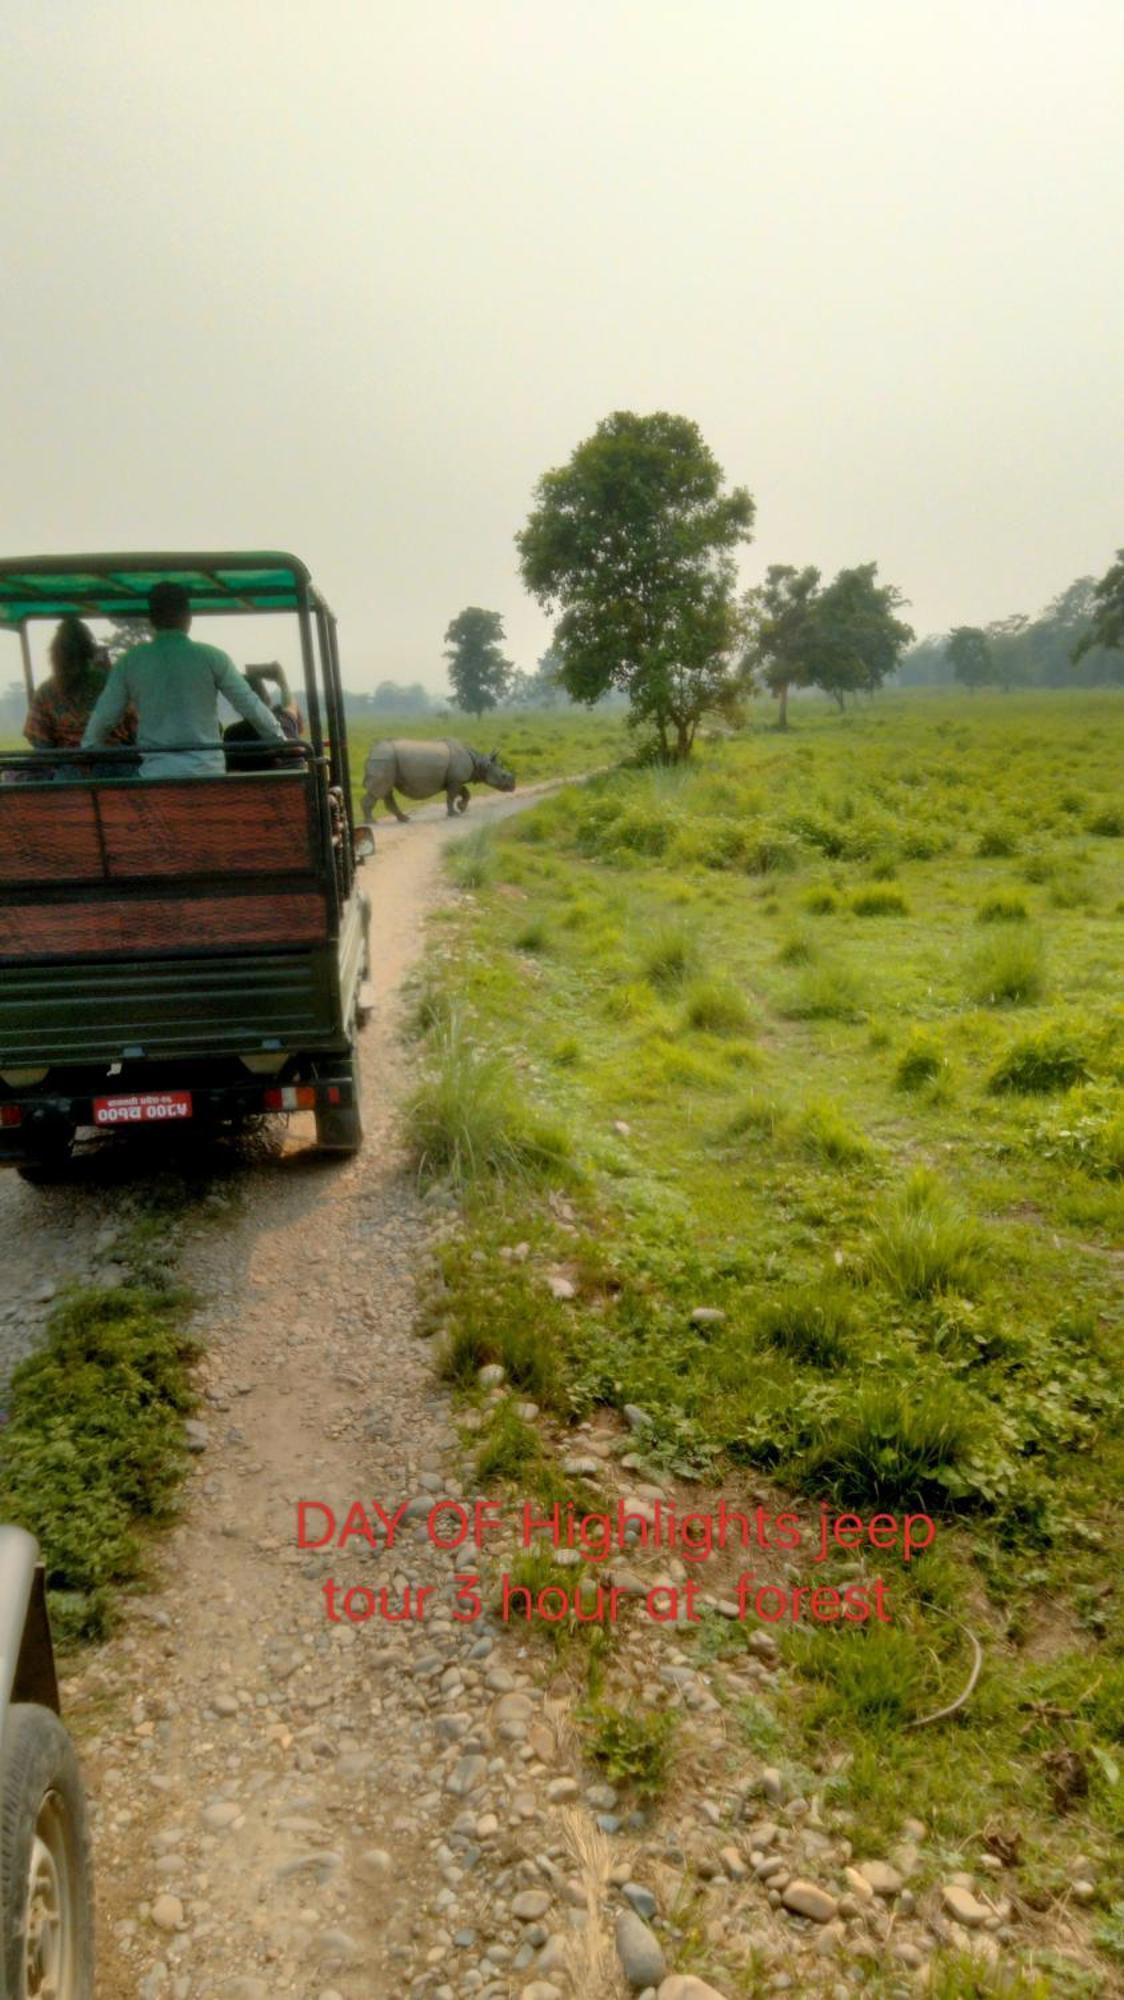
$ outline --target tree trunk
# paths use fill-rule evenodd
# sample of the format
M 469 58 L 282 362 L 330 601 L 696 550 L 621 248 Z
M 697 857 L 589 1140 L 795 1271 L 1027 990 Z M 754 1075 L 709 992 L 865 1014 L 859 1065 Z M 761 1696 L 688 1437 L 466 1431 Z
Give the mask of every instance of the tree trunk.
M 778 691 L 779 697 L 778 728 L 785 731 L 788 727 L 788 705 L 789 683 L 783 682 Z
M 845 695 L 843 691 L 839 690 L 833 690 L 832 693 L 840 713 L 845 713 Z

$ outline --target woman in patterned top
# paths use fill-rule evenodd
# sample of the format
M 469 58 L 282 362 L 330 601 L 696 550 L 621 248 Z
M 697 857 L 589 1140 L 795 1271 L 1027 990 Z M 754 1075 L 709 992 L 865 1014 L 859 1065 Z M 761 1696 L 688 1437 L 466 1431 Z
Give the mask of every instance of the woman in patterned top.
M 105 685 L 105 672 L 95 638 L 84 622 L 72 615 L 61 622 L 50 647 L 51 676 L 33 693 L 23 733 L 35 750 L 78 749 L 92 708 Z M 108 740 L 118 745 L 135 741 L 136 717 L 130 709 Z

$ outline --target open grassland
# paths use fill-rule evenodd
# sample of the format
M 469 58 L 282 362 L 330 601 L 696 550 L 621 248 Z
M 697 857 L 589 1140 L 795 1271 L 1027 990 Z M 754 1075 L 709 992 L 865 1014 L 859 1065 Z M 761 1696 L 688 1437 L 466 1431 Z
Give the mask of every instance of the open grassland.
M 1124 1626 L 1119 1599 L 1122 1482 L 1120 1313 L 1124 1211 L 1124 1047 L 1119 1009 L 1124 938 L 1119 696 L 893 697 L 842 719 L 802 707 L 791 735 L 762 730 L 706 749 L 690 771 L 623 771 L 556 794 L 524 817 L 464 841 L 450 861 L 465 894 L 447 915 L 414 1016 L 428 1068 L 410 1127 L 422 1171 L 454 1178 L 468 1224 L 445 1254 L 446 1369 L 472 1396 L 479 1364 L 502 1361 L 511 1383 L 563 1423 L 627 1403 L 646 1411 L 645 1461 L 708 1492 L 876 1512 L 928 1511 L 940 1524 L 934 1547 L 908 1567 L 883 1560 L 895 1610 L 892 1625 L 779 1628 L 787 1663 L 770 1706 L 755 1701 L 731 1719 L 746 1748 L 805 1774 L 851 1821 L 856 1848 L 879 1854 L 910 1813 L 926 1821 L 947 1870 L 999 1844 L 1024 1912 L 1047 1911 L 1088 1856 L 1099 1887 L 1083 1921 L 1103 1970 L 1093 1977 L 1059 1964 L 1050 1992 L 1115 1991 L 1124 1954 L 1124 1912 L 1108 1858 L 1124 1833 Z M 505 1403 L 481 1433 L 480 1472 L 521 1490 L 557 1491 L 558 1475 L 532 1429 Z M 985 1649 L 979 1687 L 952 1721 L 914 1733 L 907 1724 L 952 1699 L 966 1681 L 968 1627 Z M 699 1645 L 744 1648 L 749 1629 L 710 1620 Z M 842 1584 L 864 1559 L 842 1549 L 812 1579 Z M 562 1268 L 576 1296 L 552 1298 L 543 1272 Z
M 504 711 L 475 718 L 461 714 L 442 718 L 383 716 L 349 726 L 348 736 L 355 818 L 361 817 L 363 763 L 374 742 L 393 738 L 458 739 L 485 753 L 495 749 L 504 763 L 515 772 L 520 789 L 555 777 L 572 776 L 616 762 L 625 753 L 629 740 L 624 714 L 569 709 L 556 711 Z

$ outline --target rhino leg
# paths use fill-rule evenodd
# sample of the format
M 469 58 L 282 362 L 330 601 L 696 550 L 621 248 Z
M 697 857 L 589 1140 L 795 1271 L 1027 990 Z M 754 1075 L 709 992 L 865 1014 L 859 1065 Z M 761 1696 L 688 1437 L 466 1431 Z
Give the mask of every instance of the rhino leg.
M 401 823 L 408 823 L 409 817 L 400 807 L 395 797 L 393 788 L 390 788 L 384 796 L 384 802 L 393 813 L 397 820 Z
M 462 814 L 466 811 L 470 802 L 470 794 L 466 783 L 458 786 L 449 786 L 447 793 L 447 808 L 449 816 L 453 816 L 454 812 Z

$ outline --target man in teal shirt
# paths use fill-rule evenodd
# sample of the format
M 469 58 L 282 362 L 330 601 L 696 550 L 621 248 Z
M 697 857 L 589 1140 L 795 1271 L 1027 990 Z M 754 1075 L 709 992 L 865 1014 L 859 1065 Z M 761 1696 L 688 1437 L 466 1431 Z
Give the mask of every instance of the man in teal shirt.
M 190 639 L 191 609 L 189 594 L 179 583 L 159 582 L 149 594 L 148 607 L 154 638 L 130 649 L 116 661 L 88 720 L 81 747 L 92 748 L 104 743 L 131 703 L 138 714 L 136 745 L 144 754 L 139 775 L 146 779 L 223 775 L 225 770 L 217 703 L 220 692 L 263 739 L 286 741 L 281 726 L 223 651 Z

